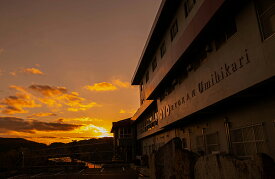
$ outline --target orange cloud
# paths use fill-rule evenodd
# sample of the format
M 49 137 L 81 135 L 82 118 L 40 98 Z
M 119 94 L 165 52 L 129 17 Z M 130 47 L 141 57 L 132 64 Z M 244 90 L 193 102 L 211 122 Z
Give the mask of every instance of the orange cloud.
M 32 85 L 28 87 L 30 88 L 28 89 L 31 89 L 37 92 L 38 92 L 43 95 L 48 97 L 51 96 L 55 96 L 60 95 L 66 93 L 67 93 L 67 89 L 64 87 L 56 87 L 45 85 Z
M 118 112 L 121 114 L 133 114 L 137 111 L 135 110 L 127 111 L 123 109 L 122 109 Z
M 44 96 L 39 98 L 40 102 L 41 102 L 47 105 L 55 110 L 64 106 L 68 107 L 67 108 L 66 110 L 75 112 L 80 111 L 84 111 L 89 109 L 93 107 L 98 107 L 101 105 L 99 105 L 95 102 L 85 103 L 87 104 L 83 103 L 86 102 L 86 98 L 80 97 L 79 93 L 75 92 L 68 93 L 67 89 L 64 87 L 57 87 L 45 85 L 31 85 L 29 88 L 43 95 Z
M 85 88 L 91 91 L 112 91 L 117 90 L 117 87 L 110 83 L 104 82 L 100 82 L 102 83 L 96 83 L 93 85 L 89 85 L 85 86 Z
M 37 68 L 24 68 L 22 69 L 22 68 L 13 72 L 11 72 L 9 73 L 13 76 L 15 76 L 19 73 L 24 73 L 36 75 L 44 75 L 44 73 L 40 70 Z
M 32 96 L 21 87 L 17 86 L 11 86 L 9 87 L 18 91 L 14 96 L 9 96 L 1 100 L 0 99 L 1 109 L 2 107 L 1 113 L 6 114 L 27 113 L 29 112 L 23 108 L 33 108 L 40 107 L 41 105 L 36 103 Z
M 56 112 L 62 110 L 70 111 L 74 112 L 87 110 L 93 107 L 98 107 L 102 106 L 94 102 L 88 102 L 87 104 L 87 99 L 80 96 L 79 93 L 75 92 L 68 93 L 66 87 L 57 87 L 45 85 L 32 85 L 25 89 L 25 88 L 18 86 L 12 85 L 14 86 L 10 86 L 11 89 L 15 89 L 17 91 L 15 95 L 0 99 L 0 112 L 4 114 L 29 113 L 25 108 L 31 108 L 42 107 L 41 103 L 46 105 L 50 108 L 52 112 Z M 29 118 L 33 117 L 37 117 L 54 116 L 54 113 L 37 113 L 29 116 Z M 35 95 L 26 90 L 30 90 L 36 92 L 43 96 L 36 96 Z
M 131 86 L 129 82 L 124 82 L 118 79 L 117 80 L 113 80 L 112 83 L 105 82 L 97 83 L 96 83 L 92 85 L 88 85 L 83 88 L 90 90 L 91 91 L 113 91 L 118 89 L 119 88 L 131 88 Z
M 36 68 L 25 68 L 27 69 L 23 69 L 23 71 L 21 72 L 23 72 L 36 75 L 43 75 L 44 73 L 43 72 Z
M 129 82 L 124 82 L 118 79 L 116 80 L 111 81 L 114 82 L 112 83 L 121 88 L 130 88 L 131 86 Z
M 77 118 L 65 118 L 59 119 L 56 121 L 61 122 L 69 122 L 75 124 L 80 124 L 85 125 L 92 124 L 96 125 L 94 124 L 101 124 L 103 120 L 98 118 L 84 117 L 81 117 Z
M 28 118 L 39 117 L 44 117 L 53 116 L 57 116 L 57 114 L 53 113 L 35 113 L 29 116 L 28 117 Z

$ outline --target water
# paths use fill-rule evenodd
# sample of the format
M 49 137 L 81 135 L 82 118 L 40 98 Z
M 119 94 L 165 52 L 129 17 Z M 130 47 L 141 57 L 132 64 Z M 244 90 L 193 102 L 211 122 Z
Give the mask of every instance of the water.
M 101 164 L 97 164 L 89 162 L 83 161 L 76 159 L 74 160 L 70 158 L 72 157 L 61 157 L 57 158 L 52 158 L 48 159 L 51 161 L 58 162 L 72 162 L 85 163 L 85 165 L 89 168 L 101 168 Z

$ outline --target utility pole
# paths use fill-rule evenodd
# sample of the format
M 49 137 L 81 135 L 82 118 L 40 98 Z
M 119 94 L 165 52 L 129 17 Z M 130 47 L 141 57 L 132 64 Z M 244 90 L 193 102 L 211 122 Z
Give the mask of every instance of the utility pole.
M 21 154 L 22 152 L 22 168 L 24 168 L 24 152 L 22 150 Z

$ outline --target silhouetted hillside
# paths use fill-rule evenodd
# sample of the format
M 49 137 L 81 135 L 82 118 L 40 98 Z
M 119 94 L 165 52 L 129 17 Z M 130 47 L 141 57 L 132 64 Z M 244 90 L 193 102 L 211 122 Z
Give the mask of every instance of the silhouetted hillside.
M 0 138 L 0 152 L 7 152 L 11 150 L 19 150 L 25 148 L 23 149 L 36 150 L 41 149 L 47 147 L 47 145 L 45 144 L 35 142 L 31 141 L 21 138 Z
M 59 158 L 68 157 L 74 160 L 74 159 L 79 160 L 96 163 L 99 163 L 107 161 L 111 161 L 113 155 L 112 151 L 113 143 L 113 138 L 109 137 L 105 138 L 91 139 L 87 140 L 75 141 L 68 143 L 53 143 L 49 145 L 39 143 L 20 138 L 0 138 L 0 175 L 2 171 L 3 172 L 16 171 L 28 168 L 29 169 L 33 170 L 33 167 L 46 168 L 56 164 L 48 159 L 55 158 Z

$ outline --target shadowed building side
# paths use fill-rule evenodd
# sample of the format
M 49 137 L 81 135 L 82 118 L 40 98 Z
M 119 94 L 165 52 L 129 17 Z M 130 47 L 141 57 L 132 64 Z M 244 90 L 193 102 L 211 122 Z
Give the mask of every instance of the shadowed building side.
M 113 150 L 114 148 L 114 154 L 113 161 L 118 161 L 129 162 L 133 160 L 134 140 L 134 130 L 132 129 L 132 125 L 134 121 L 129 118 L 115 122 L 112 123 L 112 126 L 111 133 L 115 134 L 114 135 L 114 145 Z

